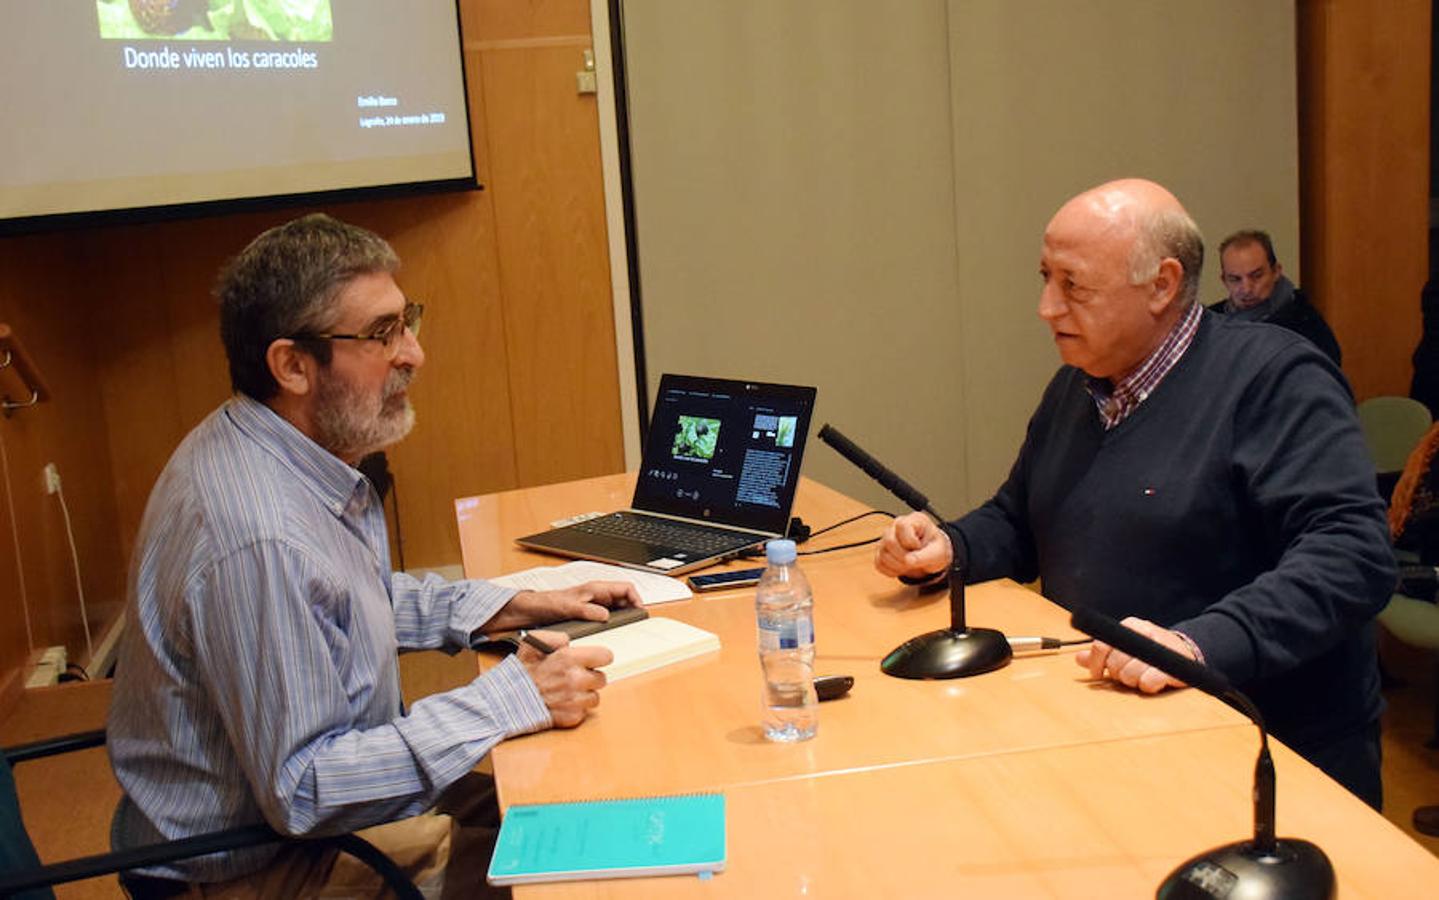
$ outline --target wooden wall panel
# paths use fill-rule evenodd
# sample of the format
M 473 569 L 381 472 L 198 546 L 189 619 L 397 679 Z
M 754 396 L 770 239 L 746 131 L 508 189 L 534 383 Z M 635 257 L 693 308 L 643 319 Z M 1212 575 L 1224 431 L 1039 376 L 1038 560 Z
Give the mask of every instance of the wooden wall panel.
M 1301 0 L 1297 5 L 1301 173 L 1301 230 L 1302 282 L 1324 313 L 1342 345 L 1345 370 L 1360 400 L 1379 394 L 1407 395 L 1412 374 L 1410 358 L 1420 334 L 1419 294 L 1427 276 L 1430 70 L 1430 0 L 1393 0 L 1379 4 L 1350 0 Z
M 40 471 L 48 461 L 57 464 L 65 500 L 70 513 L 92 633 L 98 641 L 103 626 L 116 615 L 123 592 L 123 557 L 113 531 L 116 514 L 104 437 L 107 427 L 103 401 L 94 375 L 95 337 L 82 295 L 98 288 L 80 277 L 83 246 L 72 235 L 52 234 L 0 240 L 0 320 L 9 323 L 48 383 L 53 399 L 0 420 L 0 437 L 5 444 L 20 550 L 15 553 L 8 507 L 0 500 L 0 682 L 19 676 L 28 655 L 19 579 L 23 573 L 36 647 L 67 644 L 72 661 L 81 661 L 85 643 L 69 543 L 59 497 L 45 493 Z M 10 375 L 5 378 L 6 392 L 17 391 Z
M 0 439 L 3 443 L 6 483 L 0 486 L 9 496 L 0 500 L 0 619 L 0 671 L 6 676 L 0 686 L 0 700 L 19 688 L 18 675 L 30 652 L 26 629 L 26 596 L 36 646 L 43 646 L 49 641 L 51 611 L 45 599 L 46 568 L 43 560 L 40 521 L 45 507 L 38 469 L 54 438 L 54 401 L 0 420 Z M 0 287 L 0 320 L 8 323 L 46 379 L 53 394 L 62 389 L 55 379 L 59 374 L 49 357 L 49 343 L 36 325 L 42 305 L 53 299 L 55 278 L 46 278 L 46 268 L 59 260 L 56 243 L 35 237 L 0 246 L 0 272 L 6 276 Z M 4 394 L 14 397 L 22 391 L 12 372 L 3 373 Z M 14 520 L 9 512 L 13 503 Z
M 102 229 L 76 234 L 86 247 L 84 281 L 104 287 L 87 305 L 96 330 L 99 353 L 97 378 L 110 426 L 105 434 L 117 514 L 115 529 L 123 557 L 127 562 L 150 489 L 168 457 L 184 434 L 230 394 L 218 331 L 216 305 L 208 293 L 220 260 L 237 248 L 266 220 L 251 216 Z
M 581 35 L 588 37 L 591 31 L 588 0 L 461 0 L 461 9 L 467 40 L 488 42 L 549 40 L 557 37 Z
M 21 567 L 23 560 L 12 548 L 12 524 L 18 517 L 11 517 L 8 503 L 0 502 L 0 715 L 13 704 L 22 688 L 20 679 L 29 655 L 20 580 L 23 575 Z M 10 444 L 13 432 L 0 425 L 0 438 Z
M 399 283 L 427 308 L 421 336 L 427 360 L 411 392 L 418 416 L 415 432 L 389 452 L 399 494 L 406 566 L 452 565 L 461 558 L 452 507 L 454 497 L 518 487 L 508 368 L 513 351 L 506 345 L 496 257 L 492 203 L 488 191 L 463 197 L 429 198 L 356 210 L 355 221 L 367 225 L 385 223 L 385 231 L 404 261 Z
M 575 72 L 582 67 L 582 46 L 499 47 L 482 50 L 482 82 L 490 131 L 488 147 L 500 251 L 507 343 L 511 350 L 511 386 L 519 476 L 523 484 L 547 483 L 623 470 L 624 464 L 602 183 L 597 142 L 598 122 L 594 96 L 575 93 Z

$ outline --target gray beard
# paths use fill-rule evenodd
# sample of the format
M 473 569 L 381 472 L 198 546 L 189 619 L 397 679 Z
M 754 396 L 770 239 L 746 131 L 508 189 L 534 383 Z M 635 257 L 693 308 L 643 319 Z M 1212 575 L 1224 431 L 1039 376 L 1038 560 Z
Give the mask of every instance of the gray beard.
M 326 374 L 321 376 L 317 387 L 314 423 L 317 444 L 342 459 L 355 460 L 396 443 L 408 434 L 415 422 L 415 413 L 407 398 L 401 393 L 413 378 L 413 369 L 396 369 L 387 377 L 381 397 L 367 396 L 342 379 Z

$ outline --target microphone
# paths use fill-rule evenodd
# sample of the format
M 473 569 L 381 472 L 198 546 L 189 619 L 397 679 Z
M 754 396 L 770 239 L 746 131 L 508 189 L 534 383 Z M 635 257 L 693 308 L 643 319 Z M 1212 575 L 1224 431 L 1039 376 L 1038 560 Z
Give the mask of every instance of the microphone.
M 818 437 L 913 509 L 930 515 L 945 532 L 951 542 L 952 556 L 948 580 L 950 596 L 951 625 L 913 638 L 891 651 L 881 663 L 881 670 L 890 676 L 913 679 L 940 679 L 971 676 L 994 670 L 1006 665 L 1013 656 L 1012 648 L 1005 636 L 997 630 L 967 627 L 965 612 L 965 547 L 961 535 L 930 507 L 927 497 L 826 423 L 818 433 Z M 907 583 L 920 583 L 902 578 Z
M 927 497 L 850 440 L 826 422 L 821 428 L 817 436 L 834 449 L 849 462 L 859 468 L 915 511 L 925 512 L 944 527 L 945 519 L 931 508 Z M 899 581 L 912 586 L 929 586 L 935 576 L 899 576 Z M 956 543 L 948 528 L 954 552 L 962 552 L 963 542 Z
M 1233 687 L 1223 675 L 1176 652 L 1090 608 L 1075 608 L 1070 619 L 1073 627 L 1200 690 L 1223 701 L 1248 717 L 1260 731 L 1260 747 L 1254 775 L 1254 838 L 1214 848 L 1185 861 L 1168 876 L 1157 893 L 1158 898 L 1244 897 L 1249 898 L 1331 898 L 1335 889 L 1335 875 L 1329 859 L 1318 846 L 1298 838 L 1276 838 L 1276 777 L 1262 715 L 1248 697 Z
M 1230 695 L 1239 694 L 1222 674 L 1183 655 L 1159 643 L 1105 615 L 1087 607 L 1079 607 L 1072 612 L 1071 623 L 1074 628 L 1106 643 L 1186 683 L 1222 700 L 1230 703 Z M 1257 710 L 1251 713 L 1252 705 L 1244 695 L 1239 695 L 1249 707 L 1229 703 L 1246 714 L 1258 718 Z M 1262 721 L 1256 722 L 1263 732 Z
M 943 521 L 929 506 L 928 498 L 826 422 L 816 436 L 833 448 L 848 461 L 859 468 L 915 511 L 927 512 L 937 520 Z

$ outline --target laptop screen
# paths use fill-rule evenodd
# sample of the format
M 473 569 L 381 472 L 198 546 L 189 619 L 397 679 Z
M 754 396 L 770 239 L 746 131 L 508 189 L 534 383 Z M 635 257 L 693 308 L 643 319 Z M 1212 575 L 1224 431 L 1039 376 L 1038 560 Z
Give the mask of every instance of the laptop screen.
M 659 385 L 633 503 L 638 509 L 780 534 L 786 531 L 816 395 L 815 388 L 665 374 Z

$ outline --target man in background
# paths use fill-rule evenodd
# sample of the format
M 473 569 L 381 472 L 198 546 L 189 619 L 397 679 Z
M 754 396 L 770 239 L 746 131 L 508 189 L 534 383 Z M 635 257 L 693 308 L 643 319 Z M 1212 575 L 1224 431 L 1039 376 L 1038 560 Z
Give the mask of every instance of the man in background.
M 1261 230 L 1242 230 L 1230 235 L 1220 244 L 1221 277 L 1228 297 L 1208 307 L 1213 311 L 1243 321 L 1259 321 L 1287 328 L 1306 337 L 1338 366 L 1342 363 L 1339 343 L 1323 317 L 1307 298 L 1283 273 L 1282 267 L 1277 261 L 1270 236 Z
M 1101 185 L 1067 202 L 1043 234 L 1040 308 L 1063 362 L 1040 401 L 1010 475 L 991 500 L 956 522 L 957 543 L 924 514 L 905 515 L 890 526 L 876 555 L 876 568 L 885 575 L 942 578 L 957 554 L 969 582 L 1009 577 L 1025 583 L 1039 578 L 1044 595 L 1068 609 L 1090 607 L 1220 673 L 1255 699 L 1272 733 L 1376 808 L 1381 804 L 1379 716 L 1381 710 L 1373 618 L 1390 597 L 1396 576 L 1384 513 L 1350 393 L 1341 375 L 1311 342 L 1286 331 L 1210 314 L 1196 303 L 1204 248 L 1197 227 L 1174 196 L 1155 183 L 1132 179 Z M 1152 694 L 1181 684 L 1161 671 L 1097 641 L 1076 656 L 1091 674 Z
M 124 791 L 112 833 L 118 849 L 261 822 L 290 835 L 325 835 L 365 828 L 364 836 L 433 888 L 443 878 L 446 897 L 480 893 L 497 815 L 491 780 L 470 770 L 501 739 L 554 726 L 574 727 L 597 703 L 609 650 L 568 647 L 562 633 L 539 632 L 557 651 L 545 656 L 528 646 L 464 686 L 402 706 L 397 649 L 465 650 L 485 632 L 572 618 L 606 619 L 607 607 L 639 603 L 631 585 L 603 581 L 555 592 L 521 592 L 478 581 L 419 580 L 391 569 L 383 507 L 357 462 L 404 437 L 415 420 L 406 389 L 425 359 L 416 335 L 423 308 L 407 299 L 393 279 L 400 261 L 381 237 L 322 215 L 311 215 L 262 233 L 224 268 L 216 289 L 234 395 L 185 437 L 154 486 L 138 536 L 108 729 L 110 760 Z M 302 897 L 330 888 L 346 896 L 375 894 L 363 884 L 370 873 L 305 841 L 204 856 L 126 877 L 135 896 Z M 458 883 L 450 859 L 471 869 L 468 883 Z

